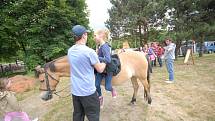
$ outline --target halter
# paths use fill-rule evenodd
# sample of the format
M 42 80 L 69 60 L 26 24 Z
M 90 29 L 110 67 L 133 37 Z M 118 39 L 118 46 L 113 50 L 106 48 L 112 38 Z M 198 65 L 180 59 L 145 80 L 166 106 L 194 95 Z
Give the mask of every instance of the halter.
M 54 94 L 62 98 L 64 98 L 70 96 L 71 94 L 66 95 L 68 96 L 63 97 L 58 94 L 59 93 L 61 92 L 70 86 L 71 85 L 69 85 L 61 90 L 59 91 L 51 90 L 48 77 L 52 78 L 54 80 L 58 83 L 59 83 L 59 80 L 55 78 L 50 74 L 48 73 L 46 69 L 45 70 L 44 74 L 45 72 L 45 79 L 47 90 L 43 89 L 41 89 L 39 90 L 48 91 L 48 99 L 51 99 L 52 98 L 52 94 Z
M 48 76 L 51 74 L 47 74 L 49 73 L 45 70 L 45 83 L 46 81 L 47 90 L 45 91 L 48 91 L 48 96 L 47 100 L 51 99 L 53 97 L 52 94 L 53 91 L 51 89 L 49 83 L 49 81 Z

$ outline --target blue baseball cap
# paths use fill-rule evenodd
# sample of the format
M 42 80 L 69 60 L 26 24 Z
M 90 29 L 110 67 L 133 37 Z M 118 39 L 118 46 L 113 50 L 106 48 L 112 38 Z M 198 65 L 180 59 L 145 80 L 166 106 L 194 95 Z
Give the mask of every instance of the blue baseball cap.
M 80 37 L 85 33 L 89 32 L 89 30 L 87 30 L 84 26 L 80 25 L 75 25 L 74 27 L 73 25 L 72 32 L 75 36 Z

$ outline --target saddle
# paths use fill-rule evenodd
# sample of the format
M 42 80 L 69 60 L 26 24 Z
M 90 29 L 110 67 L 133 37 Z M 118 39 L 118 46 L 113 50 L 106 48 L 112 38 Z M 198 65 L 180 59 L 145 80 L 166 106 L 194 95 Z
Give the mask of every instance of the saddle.
M 115 54 L 111 56 L 111 63 L 108 63 L 106 67 L 106 73 L 112 73 L 113 76 L 116 76 L 121 70 L 121 63 L 119 58 L 117 54 Z

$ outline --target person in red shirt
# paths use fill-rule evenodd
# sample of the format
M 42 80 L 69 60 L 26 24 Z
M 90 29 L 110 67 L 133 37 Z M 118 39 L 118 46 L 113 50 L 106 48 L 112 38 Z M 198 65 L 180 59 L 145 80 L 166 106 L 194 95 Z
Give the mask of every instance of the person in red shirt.
M 159 44 L 158 43 L 158 47 L 157 51 L 158 49 L 157 54 L 157 59 L 160 66 L 161 68 L 162 66 L 162 56 L 164 53 L 164 48 Z

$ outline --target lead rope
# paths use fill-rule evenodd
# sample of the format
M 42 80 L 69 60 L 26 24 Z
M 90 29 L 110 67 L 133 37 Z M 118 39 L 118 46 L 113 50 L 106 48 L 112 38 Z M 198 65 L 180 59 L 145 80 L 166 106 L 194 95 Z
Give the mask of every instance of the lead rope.
M 61 98 L 65 98 L 71 96 L 71 93 L 67 94 L 69 95 L 63 96 L 59 96 L 61 95 L 57 94 L 68 88 L 72 85 L 70 83 L 69 85 L 59 91 L 54 92 L 53 94 L 54 94 Z

